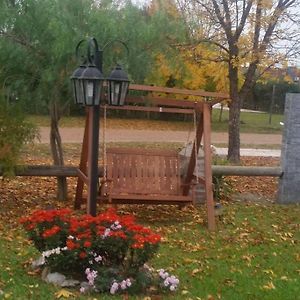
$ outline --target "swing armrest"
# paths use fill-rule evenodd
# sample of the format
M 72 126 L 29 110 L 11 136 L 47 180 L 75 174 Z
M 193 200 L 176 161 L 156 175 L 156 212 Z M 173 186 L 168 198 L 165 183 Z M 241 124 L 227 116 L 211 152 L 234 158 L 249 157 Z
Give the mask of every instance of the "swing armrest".
M 184 189 L 184 187 L 189 186 L 190 188 L 190 195 L 192 195 L 193 206 L 194 205 L 196 204 L 196 189 L 197 183 L 195 182 L 191 182 L 187 184 L 185 183 L 181 184 L 181 188 Z

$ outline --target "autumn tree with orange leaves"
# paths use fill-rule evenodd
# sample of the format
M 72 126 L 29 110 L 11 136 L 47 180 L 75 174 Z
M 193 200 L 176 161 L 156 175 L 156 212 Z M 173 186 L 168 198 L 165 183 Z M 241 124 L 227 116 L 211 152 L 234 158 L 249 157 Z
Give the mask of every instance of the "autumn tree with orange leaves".
M 288 57 L 292 57 L 299 53 L 299 30 L 300 12 L 294 9 L 299 5 L 299 0 L 198 0 L 177 0 L 178 7 L 185 19 L 189 30 L 189 47 L 194 46 L 195 50 L 199 44 L 210 44 L 216 51 L 195 53 L 194 60 L 200 64 L 205 60 L 217 62 L 225 62 L 227 66 L 229 79 L 229 90 L 231 101 L 229 115 L 229 130 L 228 159 L 233 162 L 238 162 L 240 158 L 240 113 L 241 105 L 253 87 L 260 73 L 266 69 Z

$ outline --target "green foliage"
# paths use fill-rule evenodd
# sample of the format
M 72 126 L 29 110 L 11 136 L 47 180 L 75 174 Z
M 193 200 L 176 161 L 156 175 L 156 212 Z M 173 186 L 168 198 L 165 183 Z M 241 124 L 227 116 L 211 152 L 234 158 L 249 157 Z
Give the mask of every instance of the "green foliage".
M 92 36 L 96 37 L 102 48 L 107 42 L 118 39 L 126 42 L 129 49 L 129 54 L 117 43 L 112 43 L 104 52 L 104 72 L 107 76 L 116 62 L 120 63 L 128 70 L 130 78 L 135 82 L 142 83 L 147 74 L 152 67 L 155 53 L 170 49 L 167 42 L 179 38 L 182 28 L 180 22 L 169 16 L 166 12 L 160 11 L 151 15 L 146 9 L 137 7 L 129 1 L 120 2 L 114 1 L 94 1 L 68 0 L 60 1 L 46 0 L 42 1 L 34 0 L 25 0 L 21 1 L 2 1 L 0 9 L 0 65 L 5 67 L 0 68 L 0 85 L 4 87 L 5 91 L 13 90 L 17 98 L 23 97 L 26 102 L 26 110 L 32 113 L 47 113 L 50 101 L 55 101 L 65 106 L 72 103 L 71 87 L 69 77 L 79 63 L 75 58 L 75 47 L 80 40 Z
M 256 84 L 253 90 L 253 97 L 249 97 L 245 103 L 244 107 L 246 108 L 269 112 L 270 108 L 273 88 L 273 85 L 275 85 L 274 103 L 273 112 L 276 113 L 283 113 L 284 111 L 285 97 L 286 93 L 300 93 L 300 88 L 299 84 L 287 82 L 288 81 L 283 81 L 275 82 L 269 81 L 265 83 L 260 83 L 260 82 Z
M 25 120 L 22 112 L 17 104 L 13 104 L 9 105 L 0 99 L 0 166 L 2 170 L 4 176 L 12 176 L 14 173 L 14 168 L 17 163 L 21 153 L 23 146 L 27 143 L 32 142 L 37 135 L 37 130 L 35 126 L 31 123 Z

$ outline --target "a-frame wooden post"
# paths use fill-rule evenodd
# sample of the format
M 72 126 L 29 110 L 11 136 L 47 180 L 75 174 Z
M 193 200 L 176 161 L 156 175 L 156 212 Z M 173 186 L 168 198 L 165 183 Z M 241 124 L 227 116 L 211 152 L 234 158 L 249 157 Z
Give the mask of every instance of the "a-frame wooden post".
M 185 180 L 183 190 L 183 195 L 188 195 L 190 189 L 190 185 L 193 175 L 196 164 L 196 159 L 198 156 L 199 149 L 202 137 L 203 135 L 204 153 L 204 160 L 205 194 L 207 210 L 208 226 L 208 230 L 214 231 L 216 227 L 215 222 L 214 202 L 213 198 L 212 181 L 212 173 L 211 166 L 212 162 L 211 151 L 211 106 L 209 103 L 203 103 L 202 108 L 198 105 L 195 109 L 199 116 L 198 115 L 199 120 L 197 125 L 196 134 L 196 144 L 198 145 L 193 144 L 193 149 L 191 155 Z
M 212 167 L 211 169 L 212 164 L 211 143 L 211 105 L 208 103 L 204 103 L 203 108 L 203 124 L 204 128 L 203 132 L 204 154 L 204 165 L 205 187 L 206 203 L 207 209 L 208 225 L 208 229 L 212 231 L 216 229 L 215 218 L 214 203 L 213 194 L 212 171 Z
M 87 170 L 88 150 L 89 129 L 89 121 L 90 117 L 88 108 L 87 110 L 86 108 L 86 114 L 85 127 L 82 146 L 81 151 L 81 155 L 79 167 L 78 171 L 79 175 L 77 181 L 76 192 L 75 196 L 74 209 L 80 209 L 82 202 L 84 183 L 84 182 L 82 174 L 86 176 Z

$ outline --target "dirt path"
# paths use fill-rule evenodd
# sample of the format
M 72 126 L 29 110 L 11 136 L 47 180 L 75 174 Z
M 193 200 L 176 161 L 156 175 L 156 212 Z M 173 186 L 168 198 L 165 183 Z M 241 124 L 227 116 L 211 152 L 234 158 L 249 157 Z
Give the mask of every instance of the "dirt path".
M 180 142 L 184 143 L 193 138 L 191 137 L 187 131 L 170 131 L 146 130 L 108 129 L 106 132 L 106 141 L 109 142 Z M 282 137 L 280 134 L 263 134 L 241 133 L 241 144 L 256 145 L 280 145 Z M 60 131 L 63 143 L 82 143 L 83 135 L 84 128 L 61 128 Z M 212 132 L 212 144 L 217 143 L 222 143 L 226 144 L 228 141 L 228 134 L 224 132 Z M 40 143 L 49 143 L 49 136 L 50 128 L 46 127 L 40 127 L 40 134 L 41 136 Z M 102 132 L 100 132 L 102 138 Z

